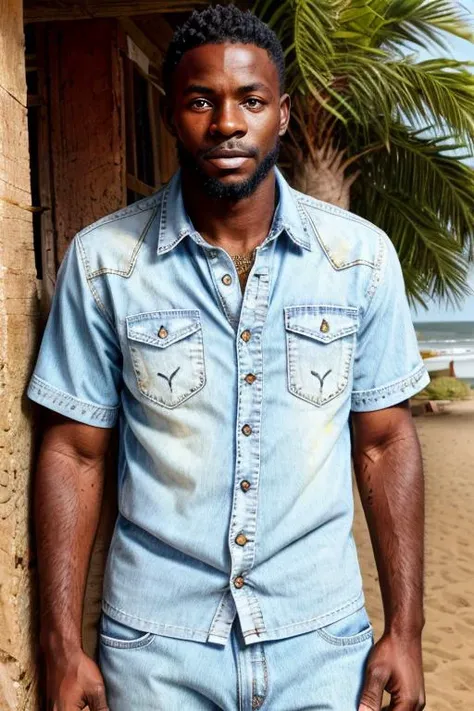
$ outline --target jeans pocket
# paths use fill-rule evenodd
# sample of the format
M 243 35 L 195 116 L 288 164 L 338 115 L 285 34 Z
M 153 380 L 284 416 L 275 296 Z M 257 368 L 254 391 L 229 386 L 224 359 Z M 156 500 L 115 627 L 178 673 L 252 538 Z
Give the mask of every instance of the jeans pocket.
M 320 637 L 331 644 L 341 646 L 348 646 L 362 643 L 368 640 L 373 640 L 373 629 L 371 624 L 365 607 L 363 607 L 353 613 L 343 618 L 321 628 L 316 631 Z
M 338 397 L 346 388 L 350 375 L 359 317 L 357 308 L 331 305 L 303 305 L 299 306 L 284 307 L 287 348 L 288 386 L 293 395 L 320 407 Z
M 190 398 L 203 388 L 206 382 L 203 341 L 199 310 L 163 310 L 130 315 L 126 319 L 128 344 L 132 363 L 138 389 L 143 396 L 165 408 L 173 409 Z
M 150 644 L 154 637 L 153 633 L 136 629 L 116 620 L 102 611 L 100 619 L 99 636 L 101 644 L 110 647 L 122 649 L 129 649 L 140 648 Z

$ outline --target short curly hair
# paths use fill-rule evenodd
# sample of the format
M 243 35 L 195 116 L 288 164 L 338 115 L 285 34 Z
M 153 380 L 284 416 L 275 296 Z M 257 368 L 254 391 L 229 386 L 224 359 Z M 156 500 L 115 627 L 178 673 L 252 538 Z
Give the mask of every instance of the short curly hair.
M 230 4 L 225 6 L 217 5 L 199 11 L 195 10 L 184 24 L 177 28 L 170 43 L 165 56 L 163 66 L 163 82 L 166 95 L 170 97 L 173 73 L 186 52 L 196 47 L 208 44 L 221 44 L 225 42 L 249 44 L 255 45 L 266 50 L 276 67 L 279 75 L 280 91 L 284 93 L 285 83 L 285 63 L 283 50 L 279 39 L 270 27 L 249 11 L 243 11 L 234 5 Z

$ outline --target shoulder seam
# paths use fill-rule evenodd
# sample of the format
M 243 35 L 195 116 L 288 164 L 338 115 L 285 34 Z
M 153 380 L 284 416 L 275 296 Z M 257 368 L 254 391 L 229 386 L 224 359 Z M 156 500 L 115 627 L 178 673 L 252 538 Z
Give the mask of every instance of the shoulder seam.
M 379 230 L 379 246 L 375 265 L 373 267 L 373 272 L 364 296 L 368 301 L 365 308 L 365 315 L 369 309 L 380 284 L 383 264 L 384 258 L 387 254 L 387 248 L 385 241 L 389 237 L 381 230 Z
M 94 302 L 99 310 L 105 318 L 107 322 L 113 329 L 116 334 L 117 332 L 116 327 L 113 321 L 101 299 L 97 291 L 94 287 L 88 275 L 88 263 L 82 243 L 80 233 L 78 233 L 74 239 L 78 247 L 79 256 L 85 273 L 87 286 L 93 298 Z
M 126 206 L 111 214 L 103 217 L 91 224 L 85 227 L 76 234 L 81 237 L 82 237 L 105 225 L 125 219 L 138 212 L 145 212 L 148 210 L 156 210 L 162 199 L 162 194 L 164 187 L 152 195 L 128 206 Z
M 300 192 L 293 189 L 297 200 L 307 206 L 316 210 L 320 210 L 330 214 L 335 214 L 347 220 L 360 223 L 377 234 L 384 234 L 383 230 L 373 223 L 366 219 L 352 212 L 317 199 Z
M 138 238 L 132 253 L 129 268 L 127 271 L 109 268 L 105 267 L 88 273 L 88 279 L 92 280 L 93 279 L 104 274 L 114 274 L 128 278 L 131 274 L 135 266 L 138 254 L 150 227 L 156 217 L 160 205 L 155 205 L 149 218 L 141 233 Z

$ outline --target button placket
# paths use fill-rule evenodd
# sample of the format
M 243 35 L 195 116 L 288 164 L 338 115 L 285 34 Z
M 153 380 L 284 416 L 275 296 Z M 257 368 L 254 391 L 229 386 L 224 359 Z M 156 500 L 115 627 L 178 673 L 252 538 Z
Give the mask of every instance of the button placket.
M 244 296 L 236 338 L 238 369 L 238 398 L 237 453 L 234 493 L 229 540 L 232 563 L 232 589 L 236 606 L 242 619 L 253 628 L 261 628 L 262 620 L 255 617 L 255 612 L 258 607 L 251 585 L 246 583 L 246 577 L 250 575 L 255 553 L 255 541 L 258 495 L 258 488 L 260 445 L 260 426 L 262 403 L 262 383 L 256 374 L 261 373 L 263 360 L 261 335 L 268 308 L 269 285 L 268 270 L 265 264 L 269 256 L 267 252 L 264 258 L 256 266 L 253 280 L 249 280 Z M 240 580 L 235 584 L 237 578 L 243 578 L 242 586 Z
M 214 249 L 212 250 L 207 250 L 208 261 L 214 285 L 224 313 L 234 329 L 239 317 L 242 301 L 241 289 L 237 288 L 239 283 L 238 276 L 233 262 L 229 255 L 223 249 Z

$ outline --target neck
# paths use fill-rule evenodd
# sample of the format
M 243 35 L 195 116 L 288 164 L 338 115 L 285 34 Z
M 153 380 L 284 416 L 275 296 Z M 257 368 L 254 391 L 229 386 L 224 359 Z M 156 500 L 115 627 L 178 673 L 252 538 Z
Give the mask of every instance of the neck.
M 210 243 L 223 248 L 230 254 L 244 254 L 249 252 L 264 241 L 271 227 L 275 206 L 276 184 L 275 171 L 271 170 L 251 196 L 235 201 L 212 198 L 205 194 L 196 183 L 196 179 L 186 171 L 182 169 L 182 186 L 184 206 L 195 227 L 204 239 Z

